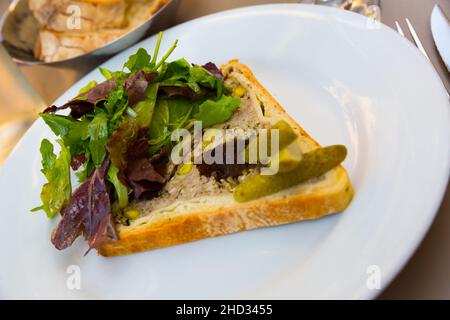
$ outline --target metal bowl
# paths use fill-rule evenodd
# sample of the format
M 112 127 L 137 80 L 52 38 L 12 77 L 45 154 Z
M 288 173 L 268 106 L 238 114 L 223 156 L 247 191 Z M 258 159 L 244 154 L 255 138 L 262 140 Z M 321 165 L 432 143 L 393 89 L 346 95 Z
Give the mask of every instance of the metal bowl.
M 173 24 L 176 12 L 179 4 L 179 0 L 171 0 L 162 7 L 146 21 L 139 26 L 109 43 L 101 47 L 82 55 L 67 59 L 53 62 L 45 62 L 38 59 L 34 56 L 34 49 L 37 37 L 40 30 L 40 25 L 29 9 L 28 0 L 13 0 L 7 11 L 0 20 L 0 41 L 4 46 L 14 61 L 19 64 L 26 65 L 52 65 L 59 66 L 68 64 L 72 66 L 95 57 L 108 56 L 112 55 L 127 48 L 140 40 L 147 35 L 164 29 Z

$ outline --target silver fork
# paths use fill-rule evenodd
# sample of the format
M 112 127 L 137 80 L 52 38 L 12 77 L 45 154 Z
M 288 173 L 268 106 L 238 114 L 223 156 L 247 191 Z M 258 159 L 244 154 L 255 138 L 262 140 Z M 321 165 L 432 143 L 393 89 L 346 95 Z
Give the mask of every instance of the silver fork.
M 420 51 L 427 59 L 427 60 L 431 62 L 431 61 L 425 49 L 412 24 L 408 18 L 405 19 L 409 30 L 417 47 Z M 397 20 L 395 23 L 397 30 L 401 36 L 402 35 L 404 37 L 406 36 Z
M 408 18 L 406 18 L 406 23 L 414 41 L 416 45 L 419 50 L 426 58 L 431 64 L 434 68 L 434 66 L 429 57 L 425 49 L 412 24 Z M 402 36 L 406 38 L 405 34 L 398 21 L 395 21 L 395 23 L 398 33 Z M 447 91 L 447 96 L 450 97 L 449 93 Z

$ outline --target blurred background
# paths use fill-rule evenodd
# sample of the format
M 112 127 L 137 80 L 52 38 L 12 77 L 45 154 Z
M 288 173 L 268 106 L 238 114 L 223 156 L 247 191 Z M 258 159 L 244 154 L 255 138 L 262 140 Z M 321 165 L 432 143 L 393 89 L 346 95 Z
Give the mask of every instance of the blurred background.
M 0 50 L 0 166 L 19 139 L 36 118 L 39 111 L 49 105 L 83 76 L 104 61 L 108 59 L 108 55 L 90 56 L 81 60 L 76 59 L 63 63 L 48 65 L 27 64 L 14 62 L 2 44 Z M 302 1 L 246 0 L 178 0 L 168 14 L 154 23 L 146 32 L 153 33 L 171 26 L 212 13 L 234 8 L 269 3 L 304 3 L 334 6 L 341 9 L 351 10 L 380 21 L 397 31 L 395 22 L 398 21 L 403 30 L 408 30 L 404 18 L 409 18 L 434 66 L 440 75 L 446 88 L 450 91 L 450 78 L 448 70 L 440 58 L 433 41 L 430 25 L 430 15 L 435 4 L 439 4 L 446 15 L 450 17 L 450 0 L 306 0 Z M 387 290 L 381 294 L 380 298 L 450 298 L 450 279 L 448 275 L 450 268 L 450 231 L 450 194 L 448 190 L 444 201 L 430 232 L 415 255 L 407 266 Z M 5 14 L 12 1 L 0 0 L 0 13 Z M 405 32 L 407 39 L 413 40 L 410 32 Z

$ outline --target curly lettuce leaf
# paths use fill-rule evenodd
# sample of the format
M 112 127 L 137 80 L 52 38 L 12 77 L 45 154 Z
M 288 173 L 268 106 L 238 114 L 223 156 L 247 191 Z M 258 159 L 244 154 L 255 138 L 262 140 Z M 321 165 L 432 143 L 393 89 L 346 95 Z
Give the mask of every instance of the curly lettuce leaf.
M 42 139 L 40 150 L 42 158 L 41 162 L 42 166 L 41 172 L 47 177 L 54 164 L 57 159 L 57 157 L 54 153 L 54 149 L 53 145 L 49 140 L 45 139 L 43 141 Z
M 41 114 L 40 116 L 44 121 L 57 136 L 63 138 L 64 142 L 69 145 L 77 142 L 80 140 L 84 140 L 88 137 L 87 132 L 87 128 L 90 121 L 78 121 L 69 116 L 58 115 L 54 114 Z
M 48 217 L 51 218 L 55 217 L 67 203 L 69 203 L 71 196 L 70 166 L 71 158 L 70 153 L 61 140 L 57 141 L 61 147 L 59 157 L 55 156 L 53 146 L 48 139 L 44 139 L 41 143 L 40 151 L 42 156 L 42 171 L 48 182 L 43 187 L 41 193 L 42 206 L 34 209 L 32 211 L 44 210 Z

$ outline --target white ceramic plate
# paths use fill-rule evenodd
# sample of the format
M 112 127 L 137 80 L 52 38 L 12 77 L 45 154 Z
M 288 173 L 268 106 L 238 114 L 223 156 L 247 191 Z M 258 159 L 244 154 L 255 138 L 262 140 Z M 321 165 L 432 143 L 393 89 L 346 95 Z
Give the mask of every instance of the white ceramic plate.
M 206 17 L 172 28 L 165 33 L 165 48 L 177 37 L 181 43 L 172 58 L 184 57 L 195 63 L 215 62 L 220 64 L 237 57 L 251 68 L 258 78 L 300 124 L 323 145 L 343 143 L 349 148 L 349 156 L 345 163 L 356 191 L 354 201 L 344 213 L 319 220 L 263 229 L 116 258 L 101 258 L 92 253 L 83 258 L 86 246 L 81 240 L 65 252 L 57 252 L 48 240 L 56 221 L 50 221 L 41 213 L 32 215 L 28 210 L 39 204 L 39 194 L 43 179 L 40 173 L 39 144 L 42 138 L 53 136 L 40 120 L 29 131 L 6 162 L 0 178 L 0 211 L 2 223 L 0 235 L 0 296 L 8 298 L 372 298 L 381 291 L 375 289 L 379 277 L 381 289 L 386 286 L 415 250 L 433 219 L 448 181 L 450 149 L 449 103 L 440 80 L 431 66 L 412 45 L 385 26 L 377 26 L 359 15 L 318 6 L 292 5 L 269 5 L 229 11 Z M 110 69 L 119 69 L 128 56 L 140 46 L 151 49 L 156 41 L 153 37 L 112 58 L 104 66 Z M 55 102 L 59 105 L 73 97 L 87 81 L 103 79 L 98 71 L 93 71 Z M 71 290 L 67 287 L 72 265 L 79 266 L 81 273 L 81 290 Z

